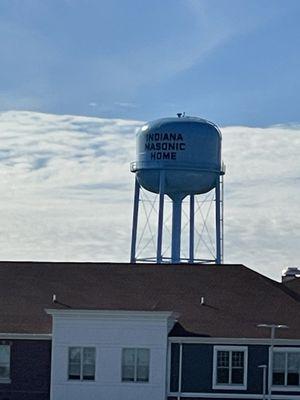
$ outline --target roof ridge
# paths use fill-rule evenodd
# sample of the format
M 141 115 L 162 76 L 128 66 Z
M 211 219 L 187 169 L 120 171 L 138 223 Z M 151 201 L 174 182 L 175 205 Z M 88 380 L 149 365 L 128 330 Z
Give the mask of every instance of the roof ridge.
M 274 286 L 279 289 L 290 297 L 297 302 L 300 302 L 300 295 L 296 292 L 289 288 L 282 282 L 277 281 L 270 278 L 264 275 L 249 268 L 250 271 L 255 273 L 260 277 L 258 278 L 263 280 L 268 284 Z

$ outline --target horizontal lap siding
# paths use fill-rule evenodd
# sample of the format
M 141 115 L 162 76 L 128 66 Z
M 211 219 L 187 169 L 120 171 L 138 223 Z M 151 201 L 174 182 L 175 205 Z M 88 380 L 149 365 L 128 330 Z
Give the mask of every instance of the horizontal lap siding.
M 213 346 L 209 345 L 197 344 L 184 344 L 182 352 L 182 392 L 189 392 L 193 393 L 202 392 L 206 392 L 211 390 L 212 382 L 212 374 Z
M 37 340 L 10 340 L 5 342 L 5 344 L 11 344 L 11 383 L 7 384 L 0 384 L 0 400 L 49 400 L 50 396 L 50 379 L 51 357 L 51 341 Z
M 259 365 L 268 365 L 268 359 L 269 347 L 260 345 L 252 345 L 248 347 L 248 390 L 244 393 L 258 394 L 262 394 L 263 386 L 263 372 L 262 368 L 259 368 Z M 268 380 L 268 375 L 267 378 Z
M 178 391 L 179 379 L 179 360 L 180 356 L 179 354 L 180 348 L 179 350 L 180 346 L 178 343 L 173 343 L 171 346 L 171 356 L 170 377 L 170 392 L 176 392 Z
M 248 345 L 248 371 L 247 390 L 233 390 L 229 388 L 225 392 L 224 390 L 212 389 L 213 371 L 213 357 L 214 345 L 208 344 L 183 344 L 182 353 L 182 382 L 181 393 L 222 393 L 247 394 L 262 394 L 262 369 L 258 368 L 259 365 L 268 363 L 268 346 L 256 345 Z M 178 378 L 179 344 L 173 343 L 171 347 L 172 351 L 171 358 L 170 389 L 174 394 L 178 389 Z

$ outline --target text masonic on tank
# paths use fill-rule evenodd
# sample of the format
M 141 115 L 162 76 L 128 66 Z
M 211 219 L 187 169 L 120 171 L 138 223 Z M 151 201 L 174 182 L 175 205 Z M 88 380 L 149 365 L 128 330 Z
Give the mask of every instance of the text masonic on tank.
M 184 151 L 186 148 L 186 144 L 183 140 L 182 134 L 178 133 L 150 133 L 146 135 L 145 151 L 150 153 L 150 160 L 177 160 L 177 151 Z

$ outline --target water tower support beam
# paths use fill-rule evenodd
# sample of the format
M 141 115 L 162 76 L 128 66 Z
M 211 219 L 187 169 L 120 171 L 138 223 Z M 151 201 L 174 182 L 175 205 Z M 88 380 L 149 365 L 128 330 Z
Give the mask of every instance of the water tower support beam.
M 135 180 L 135 185 L 133 215 L 132 233 L 131 248 L 131 255 L 130 262 L 132 263 L 136 263 L 136 242 L 137 236 L 138 216 L 139 203 L 140 193 L 140 185 L 136 177 Z
M 222 237 L 223 229 L 222 225 L 223 221 L 222 216 L 222 210 L 223 202 L 221 198 L 221 176 L 218 176 L 215 189 L 215 202 L 216 234 L 216 262 L 217 264 L 221 264 L 223 260 L 222 259 L 222 243 L 223 239 Z M 223 189 L 222 192 L 223 194 Z
M 221 214 L 220 218 L 221 236 L 221 263 L 225 262 L 224 261 L 224 175 L 220 175 L 220 191 L 221 189 L 220 199 L 221 203 L 220 208 Z
M 193 263 L 194 261 L 194 217 L 195 211 L 194 207 L 195 201 L 194 195 L 190 195 L 190 220 L 189 243 L 189 263 Z
M 172 263 L 180 263 L 181 243 L 181 223 L 182 201 L 182 197 L 177 197 L 172 199 L 172 238 L 171 259 Z
M 157 243 L 157 248 L 156 261 L 158 264 L 162 263 L 162 247 L 163 229 L 163 225 L 164 205 L 165 183 L 165 172 L 163 169 L 160 173 L 159 194 L 159 203 L 158 222 Z

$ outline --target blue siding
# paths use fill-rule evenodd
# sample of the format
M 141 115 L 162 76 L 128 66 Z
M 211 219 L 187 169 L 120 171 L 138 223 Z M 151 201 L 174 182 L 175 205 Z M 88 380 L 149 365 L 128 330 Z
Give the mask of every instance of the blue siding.
M 7 384 L 0 384 L 0 400 L 49 400 L 50 384 L 51 354 L 51 341 L 27 340 L 10 340 L 5 342 L 11 344 L 11 383 Z
M 248 345 L 248 365 L 247 390 L 233 390 L 229 388 L 225 390 L 217 389 L 212 389 L 213 371 L 213 354 L 215 345 L 209 344 L 195 344 L 187 343 L 182 345 L 182 384 L 181 393 L 212 393 L 243 394 L 262 394 L 263 382 L 263 370 L 258 366 L 264 364 L 268 365 L 269 345 Z M 171 384 L 170 388 L 173 393 L 177 392 L 178 388 L 179 352 L 179 344 L 172 344 L 171 349 L 172 352 L 171 357 Z M 299 392 L 288 391 L 282 392 L 273 391 L 272 393 L 285 396 L 288 395 L 298 395 L 300 400 Z
M 172 392 L 176 392 L 178 391 L 179 377 L 179 349 L 180 347 L 178 343 L 172 343 L 171 346 L 171 356 L 170 377 L 170 391 Z
M 263 386 L 263 372 L 261 368 L 258 368 L 258 366 L 263 364 L 268 365 L 268 358 L 269 346 L 255 345 L 249 345 L 248 348 L 248 388 L 247 393 L 262 394 Z
M 212 368 L 213 348 L 214 347 L 200 344 L 184 344 L 182 354 L 182 392 L 192 393 L 193 392 L 206 392 L 211 390 L 212 382 Z

